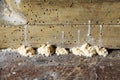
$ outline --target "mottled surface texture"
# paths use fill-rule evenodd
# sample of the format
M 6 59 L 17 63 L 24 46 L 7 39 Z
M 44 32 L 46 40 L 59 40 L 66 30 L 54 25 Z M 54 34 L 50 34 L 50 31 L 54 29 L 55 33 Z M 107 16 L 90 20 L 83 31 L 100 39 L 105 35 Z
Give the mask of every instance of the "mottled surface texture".
M 80 30 L 80 42 L 81 44 L 85 42 L 86 37 L 88 29 L 88 20 L 91 20 L 91 35 L 93 39 L 93 41 L 97 46 L 99 39 L 99 25 L 101 24 L 103 25 L 102 36 L 103 45 L 104 47 L 115 48 L 120 48 L 120 22 L 120 0 L 23 0 L 18 4 L 13 1 L 15 0 L 6 0 L 6 4 L 10 5 L 17 13 L 17 11 L 23 14 L 24 15 L 27 22 L 26 26 L 28 26 L 26 30 L 27 40 L 28 43 L 33 47 L 39 47 L 39 45 L 47 42 L 58 45 L 62 43 L 61 39 L 62 31 L 64 31 L 65 35 L 64 42 L 66 47 L 68 47 L 76 45 L 78 40 L 78 30 Z M 24 35 L 25 37 L 24 29 L 24 25 L 18 26 L 4 26 L 1 22 L 0 27 L 0 47 L 3 48 L 8 47 L 12 47 L 16 48 L 21 45 L 24 41 Z M 2 7 L 0 8 L 0 12 L 6 12 L 2 9 Z M 0 2 L 0 6 L 3 6 L 1 3 Z M 7 23 L 7 20 L 6 22 L 3 23 Z
M 17 53 L 9 52 L 0 52 L 0 80 L 119 80 L 120 78 L 120 50 L 111 50 L 109 55 L 105 58 L 99 56 L 95 56 L 92 58 L 87 58 L 83 57 L 75 56 L 73 54 L 62 56 L 58 56 L 54 55 L 50 57 L 44 57 L 40 55 L 36 55 L 36 56 L 32 58 L 28 58 L 21 56 Z

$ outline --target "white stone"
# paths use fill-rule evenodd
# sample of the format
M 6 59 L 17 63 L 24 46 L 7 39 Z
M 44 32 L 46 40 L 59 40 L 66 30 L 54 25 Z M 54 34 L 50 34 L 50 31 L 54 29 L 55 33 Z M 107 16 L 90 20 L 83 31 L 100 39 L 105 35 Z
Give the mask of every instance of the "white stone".
M 57 47 L 56 50 L 55 54 L 56 53 L 58 55 L 65 55 L 69 54 L 68 50 L 67 50 L 64 48 Z
M 109 54 L 108 53 L 107 49 L 96 46 L 95 48 L 98 55 L 105 57 Z
M 48 44 L 43 44 L 42 46 L 37 49 L 37 53 L 48 57 L 48 56 L 52 56 L 50 55 L 54 54 L 55 50 L 52 45 Z
M 75 55 L 82 56 L 83 55 L 83 51 L 78 47 L 73 47 L 71 50 L 71 52 Z
M 29 57 L 33 57 L 34 53 L 35 55 L 35 51 L 32 47 L 28 47 L 24 45 L 20 46 L 17 50 L 17 52 L 21 54 L 23 56 Z
M 90 57 L 91 57 L 96 54 L 96 49 L 88 44 L 89 43 L 86 43 L 80 47 L 80 49 L 83 53 L 83 56 Z

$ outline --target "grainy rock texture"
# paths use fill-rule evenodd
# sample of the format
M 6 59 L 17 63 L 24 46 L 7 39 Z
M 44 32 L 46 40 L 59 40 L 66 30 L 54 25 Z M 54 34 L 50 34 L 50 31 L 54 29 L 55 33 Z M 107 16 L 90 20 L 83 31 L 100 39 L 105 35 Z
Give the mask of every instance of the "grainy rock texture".
M 15 52 L 0 52 L 0 80 L 119 80 L 120 78 L 120 50 L 112 50 L 108 53 L 110 54 L 106 57 L 95 56 L 92 58 L 87 58 L 73 55 L 73 54 L 66 55 L 62 56 L 58 56 L 54 55 L 50 57 L 44 57 L 40 55 L 37 55 L 31 58 L 22 56 Z

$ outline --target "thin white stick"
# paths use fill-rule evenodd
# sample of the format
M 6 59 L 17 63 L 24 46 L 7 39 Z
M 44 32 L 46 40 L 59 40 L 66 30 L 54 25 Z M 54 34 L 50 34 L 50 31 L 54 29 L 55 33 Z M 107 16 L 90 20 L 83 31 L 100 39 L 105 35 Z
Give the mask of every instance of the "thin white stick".
M 86 35 L 90 36 L 91 32 L 91 21 L 89 19 L 88 24 L 88 34 Z
M 100 35 L 102 35 L 102 30 L 103 26 L 101 24 L 100 26 Z
M 64 31 L 62 31 L 62 39 L 61 43 L 64 44 Z
M 88 24 L 88 28 L 87 39 L 86 38 L 87 43 L 88 43 L 92 44 L 91 33 L 91 21 L 89 19 Z
M 78 30 L 78 46 L 80 43 L 80 30 Z
M 100 25 L 100 29 L 99 40 L 99 46 L 102 47 L 103 46 L 102 37 L 102 30 L 103 26 L 101 25 Z

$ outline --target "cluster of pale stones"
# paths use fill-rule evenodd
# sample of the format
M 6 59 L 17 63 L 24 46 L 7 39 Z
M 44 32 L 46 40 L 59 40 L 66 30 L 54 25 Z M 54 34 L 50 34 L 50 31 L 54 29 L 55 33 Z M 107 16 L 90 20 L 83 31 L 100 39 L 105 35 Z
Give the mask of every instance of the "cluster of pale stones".
M 107 49 L 106 49 L 102 47 L 97 46 L 93 46 L 87 43 L 83 44 L 82 46 L 78 47 L 73 47 L 69 49 L 60 47 L 56 47 L 55 45 L 48 44 L 44 44 L 38 48 L 37 49 L 36 51 L 34 48 L 27 46 L 23 45 L 18 48 L 13 50 L 14 49 L 7 49 L 10 51 L 15 51 L 19 53 L 23 56 L 30 57 L 32 57 L 37 54 L 41 55 L 46 56 L 46 57 L 51 56 L 55 54 L 59 56 L 60 55 L 64 55 L 73 54 L 77 56 L 79 56 L 92 57 L 94 55 L 99 55 L 105 57 L 109 54 L 108 53 Z

